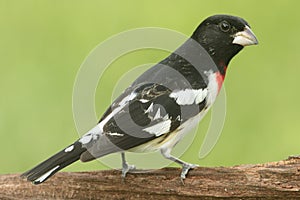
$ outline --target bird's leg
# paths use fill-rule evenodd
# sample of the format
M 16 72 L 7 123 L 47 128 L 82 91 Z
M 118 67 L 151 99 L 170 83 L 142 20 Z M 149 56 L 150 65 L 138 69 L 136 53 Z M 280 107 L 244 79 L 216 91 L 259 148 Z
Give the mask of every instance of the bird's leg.
M 122 176 L 123 180 L 125 178 L 127 173 L 130 171 L 135 169 L 135 166 L 133 165 L 129 165 L 126 161 L 125 157 L 125 153 L 123 152 L 121 152 L 122 162 Z
M 185 179 L 187 174 L 190 169 L 193 169 L 199 166 L 197 164 L 193 164 L 185 162 L 175 157 L 170 154 L 170 150 L 168 149 L 161 149 L 161 153 L 165 158 L 173 161 L 181 165 L 182 167 L 181 176 L 180 174 L 181 181 L 184 185 L 184 179 Z

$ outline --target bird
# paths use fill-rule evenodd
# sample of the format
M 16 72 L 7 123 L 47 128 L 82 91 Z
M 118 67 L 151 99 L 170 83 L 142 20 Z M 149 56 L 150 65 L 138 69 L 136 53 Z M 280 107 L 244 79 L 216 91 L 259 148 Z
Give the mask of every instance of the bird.
M 117 98 L 113 102 L 104 113 L 98 123 L 73 143 L 33 168 L 23 173 L 21 177 L 35 184 L 41 184 L 57 172 L 76 161 L 87 162 L 114 153 L 121 153 L 122 167 L 121 177 L 125 178 L 128 172 L 135 170 L 135 166 L 127 163 L 124 152 L 136 152 L 140 153 L 158 151 L 167 159 L 181 165 L 180 180 L 184 180 L 190 170 L 195 168 L 199 165 L 189 163 L 172 156 L 171 152 L 173 147 L 194 127 L 200 122 L 214 102 L 223 84 L 229 62 L 237 54 L 246 46 L 257 45 L 258 41 L 249 24 L 241 17 L 224 14 L 208 16 L 195 30 L 186 41 L 167 57 L 143 73 Z

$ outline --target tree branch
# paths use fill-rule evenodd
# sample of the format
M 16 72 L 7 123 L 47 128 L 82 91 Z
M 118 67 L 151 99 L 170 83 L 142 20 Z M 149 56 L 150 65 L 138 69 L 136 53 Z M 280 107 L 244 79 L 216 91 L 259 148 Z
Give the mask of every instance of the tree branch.
M 145 173 L 140 172 L 136 173 L 128 174 L 123 183 L 119 171 L 115 170 L 110 170 L 91 172 L 60 172 L 41 185 L 34 185 L 20 178 L 19 174 L 5 175 L 0 175 L 0 199 L 111 199 L 176 199 L 180 198 L 189 199 L 214 199 L 218 198 L 245 199 L 255 199 L 259 198 L 266 199 L 300 199 L 300 157 L 291 157 L 283 161 L 254 165 L 243 165 L 231 167 L 218 167 L 214 168 L 200 167 L 190 171 L 184 185 L 180 181 L 179 177 L 180 169 L 176 168 L 166 168 Z

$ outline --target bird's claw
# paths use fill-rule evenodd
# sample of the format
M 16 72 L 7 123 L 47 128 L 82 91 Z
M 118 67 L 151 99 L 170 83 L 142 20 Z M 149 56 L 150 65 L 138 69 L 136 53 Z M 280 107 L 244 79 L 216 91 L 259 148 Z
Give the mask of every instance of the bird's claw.
M 137 168 L 133 165 L 129 165 L 128 163 L 124 163 L 122 167 L 122 176 L 121 174 L 123 181 L 124 179 L 125 178 L 127 173 L 130 171 L 134 170 Z
M 184 185 L 184 180 L 186 177 L 186 176 L 190 169 L 193 169 L 200 166 L 196 164 L 185 163 L 182 165 L 182 169 L 180 177 L 181 179 L 182 184 Z

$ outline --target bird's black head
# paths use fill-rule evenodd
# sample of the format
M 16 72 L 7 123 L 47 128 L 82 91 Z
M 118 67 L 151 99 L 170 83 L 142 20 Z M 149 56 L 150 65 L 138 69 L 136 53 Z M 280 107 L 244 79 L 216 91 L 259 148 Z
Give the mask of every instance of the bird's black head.
M 232 57 L 236 55 L 245 46 L 259 44 L 254 34 L 251 30 L 249 25 L 243 18 L 227 15 L 215 15 L 210 17 L 209 17 L 200 24 L 194 32 L 191 38 L 195 40 L 203 46 L 211 56 L 218 67 L 227 67 Z M 219 70 L 223 71 L 222 69 Z

